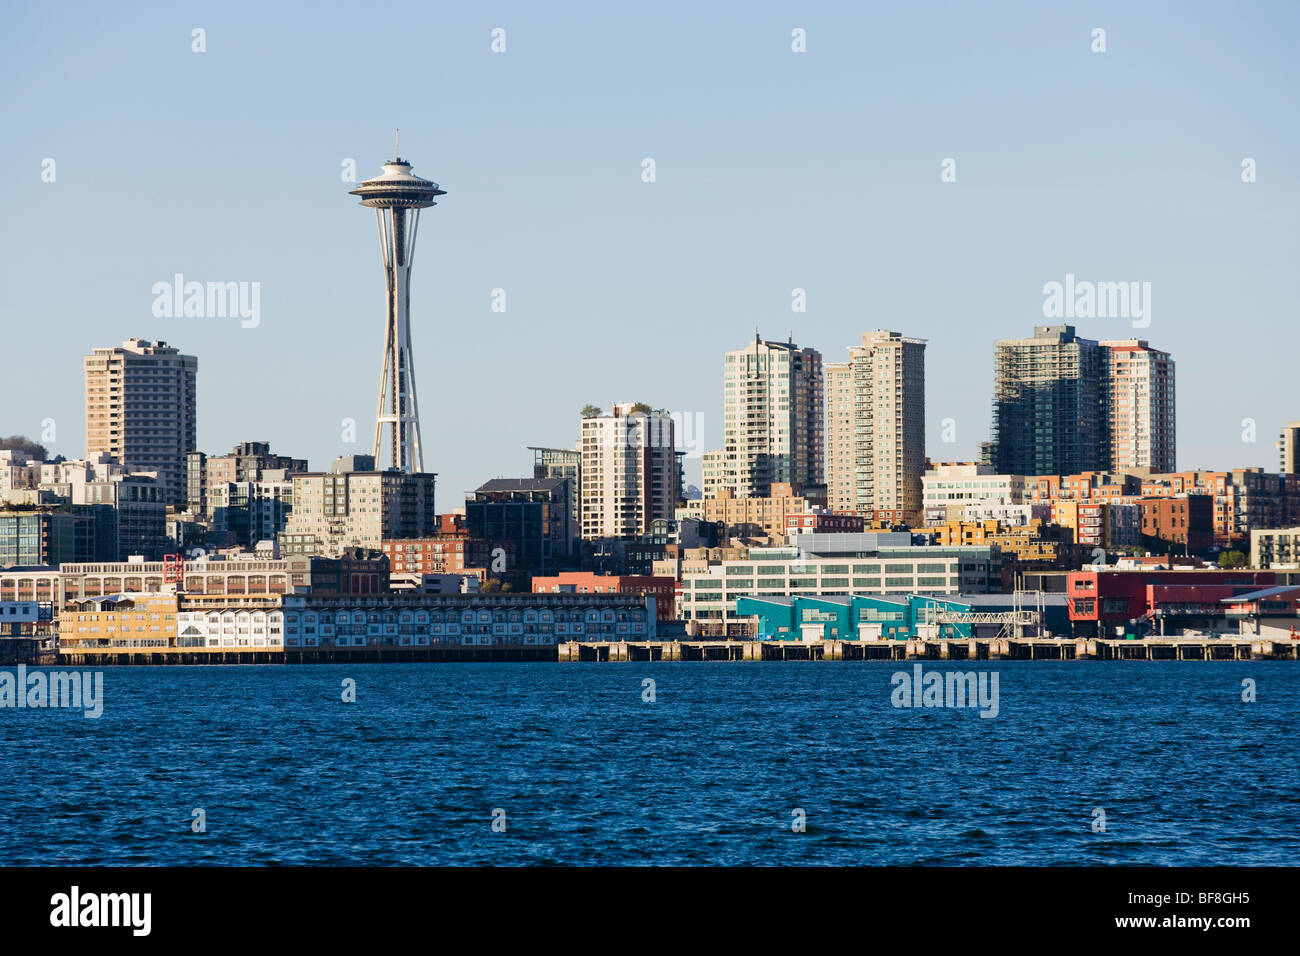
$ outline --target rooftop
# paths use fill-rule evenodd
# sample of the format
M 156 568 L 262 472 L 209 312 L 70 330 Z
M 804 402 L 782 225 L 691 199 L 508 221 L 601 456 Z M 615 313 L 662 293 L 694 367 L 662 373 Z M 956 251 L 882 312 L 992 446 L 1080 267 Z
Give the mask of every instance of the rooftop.
M 552 477 L 548 478 L 498 478 L 492 479 L 479 486 L 475 491 L 484 493 L 518 491 L 553 491 L 558 489 L 561 485 L 570 480 L 566 478 Z

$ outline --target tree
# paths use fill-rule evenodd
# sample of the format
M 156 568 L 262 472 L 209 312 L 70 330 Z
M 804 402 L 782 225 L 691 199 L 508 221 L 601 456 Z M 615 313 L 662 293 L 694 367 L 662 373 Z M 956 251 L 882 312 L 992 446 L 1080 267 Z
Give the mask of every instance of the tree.
M 502 591 L 502 583 L 499 579 L 489 578 L 482 582 L 480 589 L 481 593 L 496 593 Z
M 1220 553 L 1218 563 L 1221 568 L 1232 569 L 1245 567 L 1247 564 L 1247 557 L 1243 552 L 1236 550 L 1231 550 Z
M 635 402 L 631 408 L 630 413 L 634 414 L 637 413 L 648 414 L 652 411 L 651 407 L 648 403 L 640 402 Z
M 582 408 L 580 413 L 582 418 L 591 418 L 600 417 L 603 413 L 603 408 L 591 404 L 587 404 Z
M 0 438 L 0 450 L 11 450 L 19 452 L 34 460 L 45 461 L 47 456 L 47 451 L 44 446 L 21 435 L 12 435 L 7 437 Z

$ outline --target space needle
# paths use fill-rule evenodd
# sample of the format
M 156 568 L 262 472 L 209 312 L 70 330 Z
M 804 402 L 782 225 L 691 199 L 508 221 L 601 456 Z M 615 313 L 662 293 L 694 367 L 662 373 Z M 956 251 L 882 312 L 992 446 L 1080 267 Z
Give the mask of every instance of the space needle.
M 435 205 L 434 198 L 445 194 L 438 184 L 412 174 L 410 163 L 400 158 L 400 142 L 398 138 L 395 148 L 396 157 L 384 164 L 381 176 L 363 182 L 348 194 L 361 197 L 360 204 L 375 209 L 387 288 L 386 309 L 386 334 L 373 451 L 378 466 L 385 425 L 391 425 L 391 468 L 405 473 L 424 472 L 410 327 L 410 275 L 416 239 L 420 210 Z

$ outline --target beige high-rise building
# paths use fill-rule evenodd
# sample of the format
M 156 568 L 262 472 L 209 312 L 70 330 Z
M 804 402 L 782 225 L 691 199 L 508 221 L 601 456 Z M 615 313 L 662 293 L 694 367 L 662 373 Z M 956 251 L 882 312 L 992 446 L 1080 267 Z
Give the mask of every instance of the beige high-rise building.
M 186 455 L 196 447 L 196 387 L 197 359 L 163 343 L 133 337 L 118 347 L 95 348 L 91 355 L 84 357 L 86 452 L 88 459 L 101 452 L 109 453 L 128 470 L 156 471 L 167 503 L 184 506 L 186 495 Z
M 1282 430 L 1277 447 L 1279 452 L 1279 469 L 1281 474 L 1295 474 L 1300 473 L 1300 462 L 1300 422 L 1293 421 L 1288 423 Z
M 853 377 L 850 362 L 839 363 L 825 363 L 824 370 L 826 401 L 826 414 L 825 418 L 826 436 L 827 504 L 830 509 L 837 512 L 854 512 L 854 446 Z
M 667 415 L 634 411 L 634 403 L 621 403 L 613 406 L 613 413 L 582 419 L 579 449 L 581 455 L 580 532 L 583 539 L 632 538 L 649 532 L 653 521 L 658 518 L 673 519 L 678 495 L 678 472 L 673 419 Z
M 1150 348 L 1146 340 L 1101 341 L 1103 364 L 1103 391 L 1106 408 L 1109 455 L 1108 471 L 1123 472 L 1129 469 L 1148 468 L 1157 473 L 1176 471 L 1175 396 L 1175 364 L 1169 353 Z
M 773 483 L 792 484 L 798 492 L 825 484 L 825 416 L 822 356 L 817 350 L 787 343 L 763 341 L 756 333 L 753 343 L 726 354 L 724 370 L 724 449 L 705 452 L 703 464 L 704 497 L 715 497 L 719 488 L 729 487 L 735 497 L 769 497 Z
M 925 340 L 908 337 L 899 332 L 881 330 L 863 334 L 861 345 L 849 347 L 849 362 L 827 364 L 827 422 L 828 502 L 835 511 L 850 511 L 872 519 L 887 511 L 889 517 L 920 524 L 922 509 L 922 475 L 925 469 Z

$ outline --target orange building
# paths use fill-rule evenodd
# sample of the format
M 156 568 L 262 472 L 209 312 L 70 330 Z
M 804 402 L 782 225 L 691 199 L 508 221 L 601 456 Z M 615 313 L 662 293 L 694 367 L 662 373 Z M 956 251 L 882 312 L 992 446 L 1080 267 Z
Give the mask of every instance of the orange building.
M 1028 502 L 1038 504 L 1050 504 L 1057 500 L 1083 501 L 1125 499 L 1141 494 L 1141 479 L 1134 475 L 1095 471 L 1090 471 L 1072 475 L 1057 476 L 1053 475 L 1026 477 L 1025 482 L 1025 495 Z

